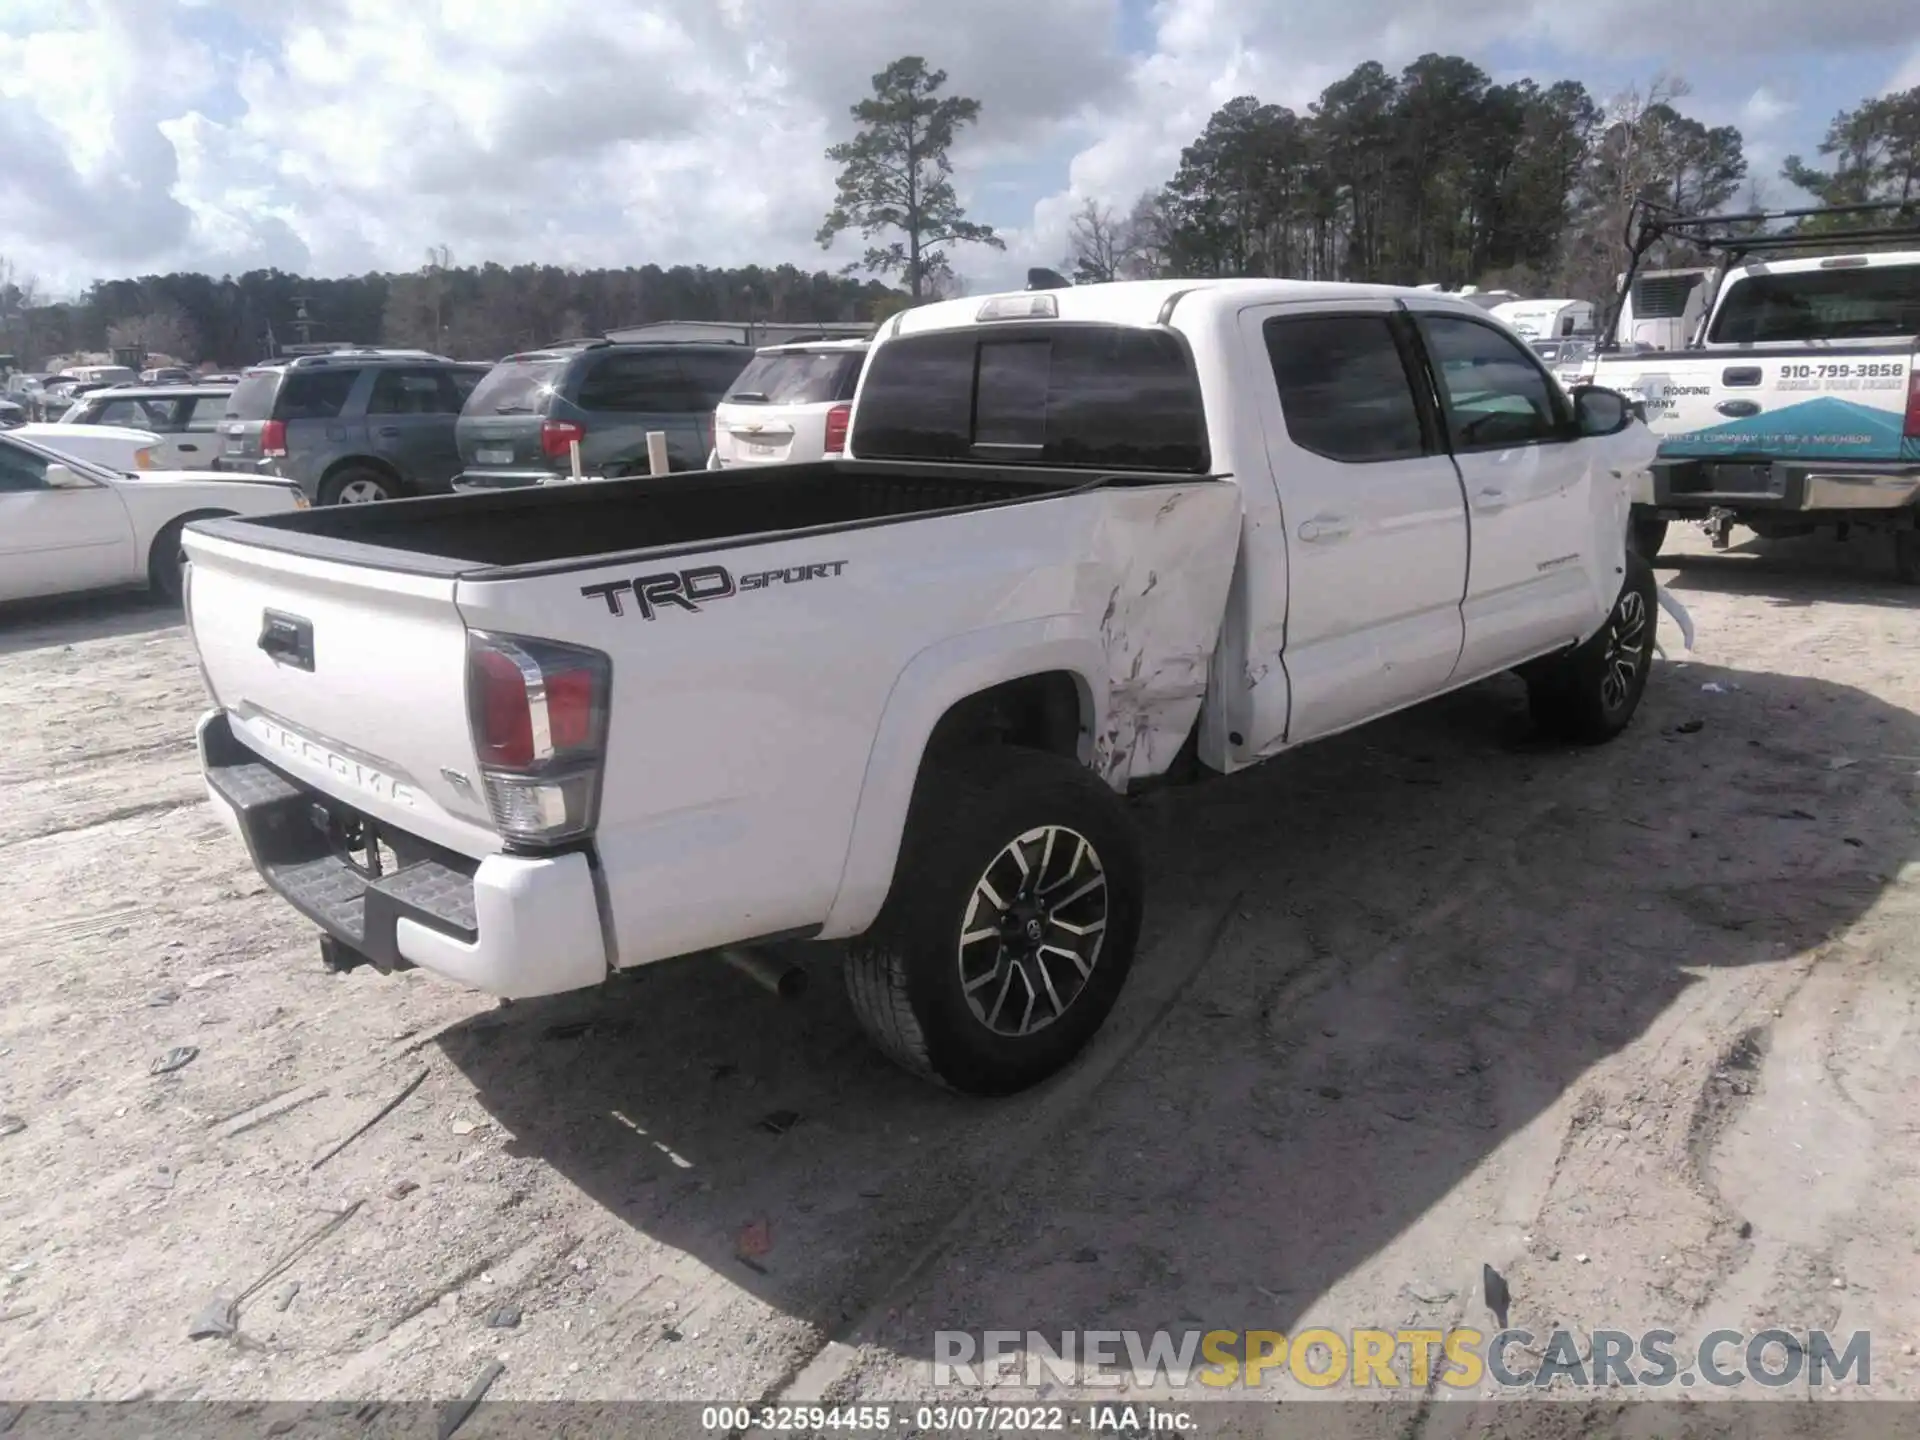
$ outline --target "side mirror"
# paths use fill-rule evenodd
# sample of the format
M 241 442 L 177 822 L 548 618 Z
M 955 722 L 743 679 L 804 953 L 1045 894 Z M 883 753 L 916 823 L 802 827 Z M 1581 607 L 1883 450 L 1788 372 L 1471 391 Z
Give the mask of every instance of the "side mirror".
M 1583 436 L 1592 437 L 1608 436 L 1624 430 L 1635 417 L 1631 403 L 1626 396 L 1615 390 L 1592 385 L 1580 385 L 1572 391 L 1577 426 Z
M 72 490 L 92 488 L 95 482 L 63 463 L 56 462 L 48 465 L 44 477 L 46 488 L 58 490 Z

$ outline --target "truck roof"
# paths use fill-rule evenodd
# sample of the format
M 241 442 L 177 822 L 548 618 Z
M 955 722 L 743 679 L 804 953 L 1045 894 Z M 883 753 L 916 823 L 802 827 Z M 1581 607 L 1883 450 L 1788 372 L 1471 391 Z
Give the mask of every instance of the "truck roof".
M 1403 286 L 1261 278 L 1124 281 L 1082 285 L 1043 291 L 1013 291 L 936 302 L 904 311 L 882 326 L 879 338 L 975 325 L 988 302 L 1053 297 L 1058 320 L 1141 326 L 1162 324 L 1167 302 L 1182 297 L 1208 301 L 1217 306 L 1378 298 L 1416 300 L 1431 308 L 1445 308 L 1476 316 L 1488 313 L 1482 308 L 1452 295 Z
M 1909 266 L 1920 264 L 1920 250 L 1902 250 L 1748 262 L 1730 270 L 1725 278 L 1727 283 L 1746 275 L 1791 274 L 1828 269 L 1853 269 L 1892 266 Z

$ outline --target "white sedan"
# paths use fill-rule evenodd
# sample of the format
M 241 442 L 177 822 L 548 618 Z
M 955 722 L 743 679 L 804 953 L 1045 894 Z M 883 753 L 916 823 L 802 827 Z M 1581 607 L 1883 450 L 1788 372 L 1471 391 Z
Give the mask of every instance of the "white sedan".
M 0 432 L 0 601 L 145 584 L 176 602 L 180 596 L 184 563 L 179 534 L 189 521 L 220 516 L 262 516 L 304 508 L 307 502 L 297 485 L 276 480 L 187 471 L 137 471 L 54 449 L 16 430 Z

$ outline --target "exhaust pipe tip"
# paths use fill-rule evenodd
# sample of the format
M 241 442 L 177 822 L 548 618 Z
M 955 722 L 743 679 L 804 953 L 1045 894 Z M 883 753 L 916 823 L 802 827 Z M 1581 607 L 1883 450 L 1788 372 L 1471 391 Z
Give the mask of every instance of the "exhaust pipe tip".
M 795 1000 L 805 993 L 810 982 L 809 972 L 799 966 L 775 960 L 756 952 L 735 948 L 718 951 L 720 959 L 782 1000 Z

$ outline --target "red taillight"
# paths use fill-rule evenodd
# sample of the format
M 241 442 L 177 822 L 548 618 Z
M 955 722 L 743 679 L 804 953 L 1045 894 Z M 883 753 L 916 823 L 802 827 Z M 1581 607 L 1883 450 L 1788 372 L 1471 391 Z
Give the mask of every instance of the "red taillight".
M 286 429 L 285 422 L 280 420 L 268 420 L 263 424 L 260 437 L 262 455 L 267 458 L 279 458 L 287 455 Z
M 548 420 L 542 424 L 541 435 L 542 452 L 547 456 L 557 458 L 568 457 L 572 443 L 584 441 L 585 435 L 584 426 L 571 422 Z
M 831 456 L 843 453 L 846 445 L 852 410 L 851 404 L 839 404 L 830 409 L 826 417 L 824 454 Z
M 1920 357 L 1916 357 L 1912 364 L 1904 427 L 1904 437 L 1910 440 L 1920 440 Z
M 550 642 L 475 632 L 469 636 L 469 713 L 487 803 L 498 829 L 509 838 L 535 843 L 551 843 L 586 835 L 594 823 L 604 749 L 611 664 L 602 652 Z

